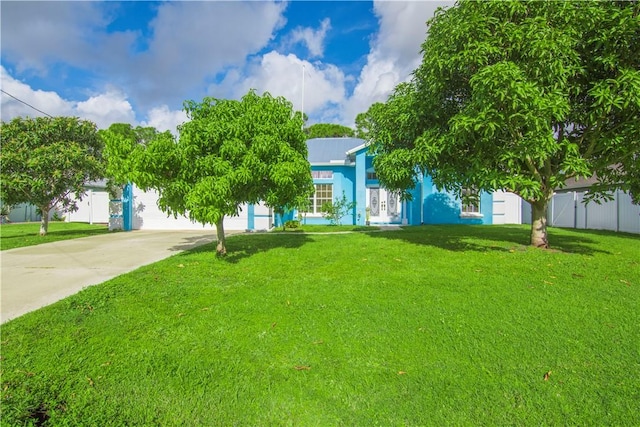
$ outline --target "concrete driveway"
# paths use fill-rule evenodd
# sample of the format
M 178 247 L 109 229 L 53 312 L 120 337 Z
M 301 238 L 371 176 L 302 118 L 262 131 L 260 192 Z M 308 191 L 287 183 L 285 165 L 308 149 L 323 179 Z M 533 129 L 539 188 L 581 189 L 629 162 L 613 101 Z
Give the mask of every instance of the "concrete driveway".
M 100 283 L 144 265 L 158 261 L 185 250 L 215 241 L 215 231 L 139 231 L 111 233 L 102 235 L 56 242 L 4 251 L 0 252 L 1 279 L 0 286 L 0 324 L 76 293 L 86 287 Z

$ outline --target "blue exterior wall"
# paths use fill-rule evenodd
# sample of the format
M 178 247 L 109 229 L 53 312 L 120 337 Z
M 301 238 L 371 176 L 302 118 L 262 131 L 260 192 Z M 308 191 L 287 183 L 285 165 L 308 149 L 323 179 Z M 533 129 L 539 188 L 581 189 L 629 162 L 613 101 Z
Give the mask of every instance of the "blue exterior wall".
M 366 218 L 366 167 L 367 162 L 370 158 L 366 155 L 367 150 L 366 148 L 358 151 L 355 156 L 355 172 L 356 214 L 356 225 L 364 225 Z
M 419 180 L 414 187 L 410 192 L 412 196 L 412 200 L 405 202 L 406 207 L 405 208 L 406 212 L 407 224 L 410 225 L 421 225 L 423 221 L 421 209 L 422 203 L 422 191 L 423 185 L 422 180 Z
M 282 215 L 274 212 L 274 227 L 281 227 L 288 221 L 296 219 L 296 210 L 291 210 L 286 212 Z M 252 225 L 255 223 L 255 215 L 253 211 L 249 211 L 249 224 Z M 253 229 L 251 226 L 249 229 Z
M 493 197 L 492 193 L 482 192 L 480 196 L 480 211 L 483 215 L 483 219 L 482 223 L 488 225 L 493 223 Z
M 249 204 L 247 208 L 248 220 L 247 224 L 247 228 L 250 230 L 254 230 L 255 228 L 255 208 L 253 204 Z
M 461 200 L 451 193 L 437 190 L 430 177 L 426 176 L 424 179 L 423 202 L 423 216 L 424 224 L 491 224 L 493 213 L 493 197 L 490 193 L 482 192 L 480 196 L 480 212 L 483 217 L 474 217 L 468 218 L 460 217 L 462 205 Z
M 356 195 L 356 168 L 353 166 L 338 165 L 332 166 L 311 166 L 312 171 L 333 171 L 333 178 L 329 179 L 313 179 L 314 184 L 332 184 L 333 188 L 333 199 L 342 198 L 343 190 L 348 201 L 352 201 Z M 321 216 L 312 216 L 303 214 L 302 219 L 303 224 L 329 224 L 330 221 Z M 358 205 L 352 211 L 341 220 L 343 225 L 356 225 Z
M 130 182 L 124 186 L 122 196 L 123 231 L 131 231 L 133 228 L 133 186 Z

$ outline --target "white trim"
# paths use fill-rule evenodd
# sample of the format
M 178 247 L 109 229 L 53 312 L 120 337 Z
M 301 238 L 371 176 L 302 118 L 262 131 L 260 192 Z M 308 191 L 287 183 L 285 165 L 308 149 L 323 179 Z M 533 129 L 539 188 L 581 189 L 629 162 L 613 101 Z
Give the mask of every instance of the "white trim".
M 326 162 L 310 163 L 311 167 L 318 166 L 340 166 L 355 167 L 355 163 L 347 160 L 343 161 L 336 161 Z
M 459 218 L 483 218 L 484 216 L 483 214 L 474 212 L 464 212 L 459 215 Z
M 365 142 L 365 143 L 351 149 L 346 152 L 347 155 L 353 154 L 360 150 L 369 146 L 370 144 L 369 142 Z

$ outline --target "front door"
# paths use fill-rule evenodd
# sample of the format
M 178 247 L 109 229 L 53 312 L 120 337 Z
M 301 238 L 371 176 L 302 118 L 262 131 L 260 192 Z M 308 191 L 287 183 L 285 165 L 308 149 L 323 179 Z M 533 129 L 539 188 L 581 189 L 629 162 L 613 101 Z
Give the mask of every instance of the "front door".
M 370 222 L 375 223 L 381 223 L 400 222 L 400 207 L 398 195 L 383 188 L 368 188 L 367 206 L 370 208 Z

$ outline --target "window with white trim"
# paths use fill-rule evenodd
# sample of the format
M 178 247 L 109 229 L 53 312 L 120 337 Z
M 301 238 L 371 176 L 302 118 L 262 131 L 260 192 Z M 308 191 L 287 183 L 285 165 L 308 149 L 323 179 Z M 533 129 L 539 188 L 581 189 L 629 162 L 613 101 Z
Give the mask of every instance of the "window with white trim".
M 461 193 L 462 197 L 462 205 L 461 214 L 480 214 L 480 200 L 478 192 L 474 189 L 464 188 Z
M 315 179 L 332 179 L 333 177 L 333 171 L 329 170 L 312 170 L 312 178 Z
M 310 214 L 322 214 L 322 205 L 327 202 L 333 202 L 333 184 L 314 184 L 315 190 L 314 194 L 309 200 L 309 208 L 307 212 Z

